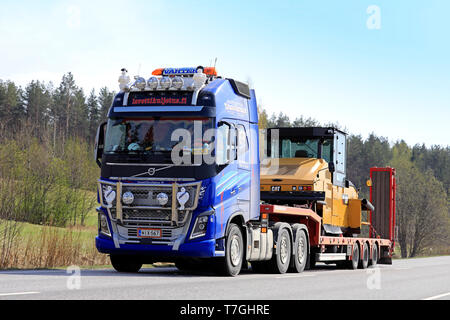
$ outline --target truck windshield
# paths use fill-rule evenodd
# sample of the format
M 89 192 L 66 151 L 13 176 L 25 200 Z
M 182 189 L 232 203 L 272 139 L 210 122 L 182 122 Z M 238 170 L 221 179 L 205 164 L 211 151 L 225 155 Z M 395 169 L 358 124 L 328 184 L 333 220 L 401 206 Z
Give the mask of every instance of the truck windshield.
M 319 158 L 319 148 L 321 143 L 321 139 L 317 138 L 308 138 L 304 139 L 281 139 L 280 144 L 280 150 L 281 158 Z M 332 158 L 332 144 L 333 140 L 329 139 L 325 139 L 322 144 L 322 153 L 320 158 L 322 158 L 329 162 Z
M 212 147 L 212 141 L 203 141 L 204 132 L 213 127 L 213 118 L 193 119 L 162 118 L 156 119 L 109 119 L 106 132 L 105 145 L 104 153 L 109 154 L 143 154 L 170 153 L 175 145 L 179 144 L 181 139 L 177 133 L 173 142 L 172 135 L 176 129 L 185 129 L 177 131 L 190 137 L 191 141 L 184 141 L 193 147 L 202 149 Z M 197 134 L 198 136 L 194 136 L 194 124 L 199 130 L 201 127 L 201 133 Z M 187 152 L 192 150 L 189 146 Z

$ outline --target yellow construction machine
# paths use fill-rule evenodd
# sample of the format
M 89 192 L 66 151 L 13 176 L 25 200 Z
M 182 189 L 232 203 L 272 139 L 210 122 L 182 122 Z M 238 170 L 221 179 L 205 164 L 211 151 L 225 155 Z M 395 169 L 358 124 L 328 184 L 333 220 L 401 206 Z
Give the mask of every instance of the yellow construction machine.
M 346 133 L 334 128 L 316 127 L 289 128 L 274 128 L 266 129 L 263 136 L 265 149 L 260 151 L 262 156 L 261 167 L 261 199 L 264 203 L 309 208 L 316 212 L 322 219 L 322 235 L 336 235 L 351 236 L 361 233 L 361 226 L 364 224 L 371 225 L 362 218 L 362 210 L 373 210 L 373 206 L 368 200 L 359 198 L 357 188 L 347 179 L 346 164 Z

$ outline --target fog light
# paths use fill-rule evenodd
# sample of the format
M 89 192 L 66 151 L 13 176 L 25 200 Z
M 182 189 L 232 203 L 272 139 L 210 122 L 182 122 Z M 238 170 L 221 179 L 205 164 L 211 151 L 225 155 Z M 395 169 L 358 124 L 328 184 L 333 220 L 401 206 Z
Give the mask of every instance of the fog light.
M 169 77 L 163 77 L 162 79 L 161 77 L 160 84 L 161 88 L 165 90 L 169 89 L 171 85 L 172 81 Z
M 178 77 L 175 77 L 172 81 L 172 86 L 173 88 L 178 90 L 182 88 L 184 84 L 184 82 L 182 78 L 183 77 L 176 76 Z
M 147 83 L 148 87 L 152 90 L 156 90 L 159 84 L 159 82 L 157 78 L 156 77 L 152 77 L 148 79 Z
M 134 201 L 134 196 L 132 192 L 128 191 L 123 194 L 122 199 L 123 203 L 128 205 L 133 203 Z
M 140 77 L 135 77 L 135 84 L 134 82 L 135 87 L 139 89 L 140 90 L 144 90 L 146 86 L 146 80 L 144 78 Z

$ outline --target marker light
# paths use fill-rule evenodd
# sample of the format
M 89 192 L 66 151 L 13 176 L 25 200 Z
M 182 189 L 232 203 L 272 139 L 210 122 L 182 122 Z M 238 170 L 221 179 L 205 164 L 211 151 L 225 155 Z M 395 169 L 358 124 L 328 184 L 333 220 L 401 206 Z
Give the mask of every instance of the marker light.
M 152 73 L 152 75 L 157 76 L 161 76 L 163 73 L 164 68 L 158 68 L 160 69 L 155 69 Z
M 179 90 L 180 89 L 183 87 L 184 83 L 183 79 L 181 78 L 183 77 L 176 76 L 176 77 L 172 79 L 172 87 Z
M 209 76 L 217 76 L 217 73 L 215 68 L 213 67 L 205 67 L 203 71 L 203 73 L 204 73 Z
M 153 76 L 174 75 L 192 75 L 196 73 L 196 69 L 194 68 L 157 68 L 159 69 L 155 69 L 152 73 Z M 203 73 L 207 75 L 208 76 L 217 76 L 217 73 L 215 67 L 205 67 L 203 71 Z
M 157 88 L 159 84 L 159 82 L 157 78 L 156 77 L 152 77 L 148 79 L 147 84 L 150 89 L 153 90 L 157 89 Z
M 134 85 L 137 86 L 135 87 L 141 90 L 144 90 L 146 86 L 146 80 L 144 78 L 140 77 L 135 77 L 135 81 Z
M 169 77 L 162 77 L 160 81 L 160 84 L 161 88 L 166 90 L 170 88 L 172 81 Z

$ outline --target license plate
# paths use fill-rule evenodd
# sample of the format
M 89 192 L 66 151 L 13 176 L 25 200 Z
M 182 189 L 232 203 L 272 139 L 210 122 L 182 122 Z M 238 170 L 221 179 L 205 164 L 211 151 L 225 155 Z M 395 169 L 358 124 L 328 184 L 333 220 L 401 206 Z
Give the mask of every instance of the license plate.
M 281 186 L 271 186 L 271 191 L 280 191 L 281 190 Z
M 161 236 L 161 229 L 138 229 L 137 232 L 138 237 L 145 238 L 160 238 Z

